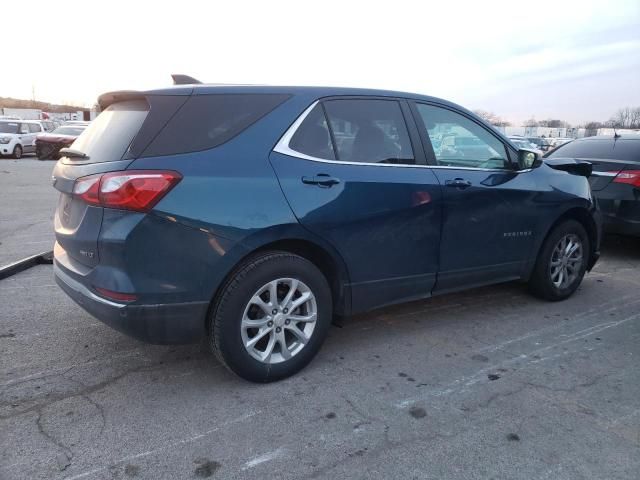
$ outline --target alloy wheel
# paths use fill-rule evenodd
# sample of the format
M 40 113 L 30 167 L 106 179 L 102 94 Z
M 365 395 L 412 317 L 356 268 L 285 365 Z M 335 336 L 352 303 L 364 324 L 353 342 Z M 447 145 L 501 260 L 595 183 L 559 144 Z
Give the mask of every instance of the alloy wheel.
M 582 242 L 578 236 L 574 234 L 567 234 L 560 239 L 554 248 L 552 252 L 549 268 L 549 272 L 552 282 L 556 288 L 563 289 L 571 285 L 580 274 L 583 261 L 583 251 Z
M 317 305 L 315 296 L 308 286 L 300 280 L 293 278 L 279 278 L 264 285 L 255 292 L 244 309 L 241 325 L 241 334 L 243 343 L 248 353 L 258 361 L 269 364 L 273 364 L 283 362 L 298 354 L 309 342 L 316 326 L 317 314 Z

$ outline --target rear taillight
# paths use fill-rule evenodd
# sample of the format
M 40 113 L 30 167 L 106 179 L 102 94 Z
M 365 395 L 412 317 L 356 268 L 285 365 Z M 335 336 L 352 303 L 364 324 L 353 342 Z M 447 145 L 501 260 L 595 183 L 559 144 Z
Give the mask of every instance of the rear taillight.
M 169 191 L 181 180 L 182 176 L 178 173 L 173 171 L 131 170 L 89 176 L 79 178 L 74 185 L 73 192 L 76 196 L 89 204 L 112 208 L 139 211 L 149 211 Z
M 616 177 L 614 178 L 613 182 L 618 183 L 630 184 L 636 187 L 640 187 L 640 170 L 625 170 L 618 172 L 611 172 L 613 173 L 617 173 Z

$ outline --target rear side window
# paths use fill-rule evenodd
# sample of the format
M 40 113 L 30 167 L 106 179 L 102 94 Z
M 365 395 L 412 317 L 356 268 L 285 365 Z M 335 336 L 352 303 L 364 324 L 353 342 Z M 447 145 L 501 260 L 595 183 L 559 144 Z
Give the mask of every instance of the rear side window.
M 89 157 L 88 163 L 110 162 L 120 160 L 143 123 L 148 113 L 148 103 L 144 100 L 129 100 L 112 104 L 100 114 L 78 138 L 74 143 L 72 148 L 84 153 Z
M 303 154 L 322 159 L 336 160 L 335 155 L 322 105 L 318 103 L 300 125 L 292 137 L 289 143 L 289 148 Z
M 627 161 L 640 160 L 640 137 L 638 140 L 628 139 L 618 139 L 616 140 L 612 139 L 592 140 L 577 140 L 563 145 L 559 147 L 546 156 L 549 158 L 562 158 L 566 157 L 573 158 L 611 159 Z
M 147 148 L 143 151 L 143 157 L 168 155 L 206 150 L 221 145 L 236 136 L 291 96 L 286 94 L 213 94 L 209 95 L 192 95 L 169 121 Z
M 328 100 L 323 103 L 335 144 L 337 160 L 342 161 L 369 163 L 410 164 L 415 163 L 409 135 L 399 103 L 393 100 L 355 99 Z
M 29 128 L 31 133 L 39 133 L 42 131 L 40 125 L 36 124 L 29 124 Z

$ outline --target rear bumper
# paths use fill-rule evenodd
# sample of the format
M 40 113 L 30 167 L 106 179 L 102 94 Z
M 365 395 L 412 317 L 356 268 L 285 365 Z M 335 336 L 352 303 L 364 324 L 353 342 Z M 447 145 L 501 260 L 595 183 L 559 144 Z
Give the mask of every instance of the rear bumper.
M 636 236 L 640 237 L 640 221 L 637 221 L 621 218 L 615 215 L 604 215 L 604 232 L 623 235 Z
M 197 302 L 145 305 L 117 303 L 100 297 L 73 277 L 54 258 L 54 273 L 56 282 L 65 292 L 72 299 L 85 310 L 97 319 L 109 326 L 125 334 L 142 341 L 155 344 L 179 344 L 195 342 L 205 335 L 205 318 L 208 306 L 207 302 Z

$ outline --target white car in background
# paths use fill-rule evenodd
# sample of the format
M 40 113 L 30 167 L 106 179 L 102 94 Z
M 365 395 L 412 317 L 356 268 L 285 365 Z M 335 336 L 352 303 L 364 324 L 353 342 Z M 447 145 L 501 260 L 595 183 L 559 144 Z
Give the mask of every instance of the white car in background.
M 34 120 L 0 120 L 0 156 L 12 156 L 17 159 L 21 158 L 24 153 L 34 153 L 36 136 L 41 133 L 48 131 L 45 124 L 50 123 L 53 130 L 53 122 Z
M 509 139 L 516 147 L 521 148 L 536 152 L 536 153 L 541 156 L 545 153 L 539 149 L 537 145 L 530 142 L 526 137 L 518 136 L 508 136 Z

